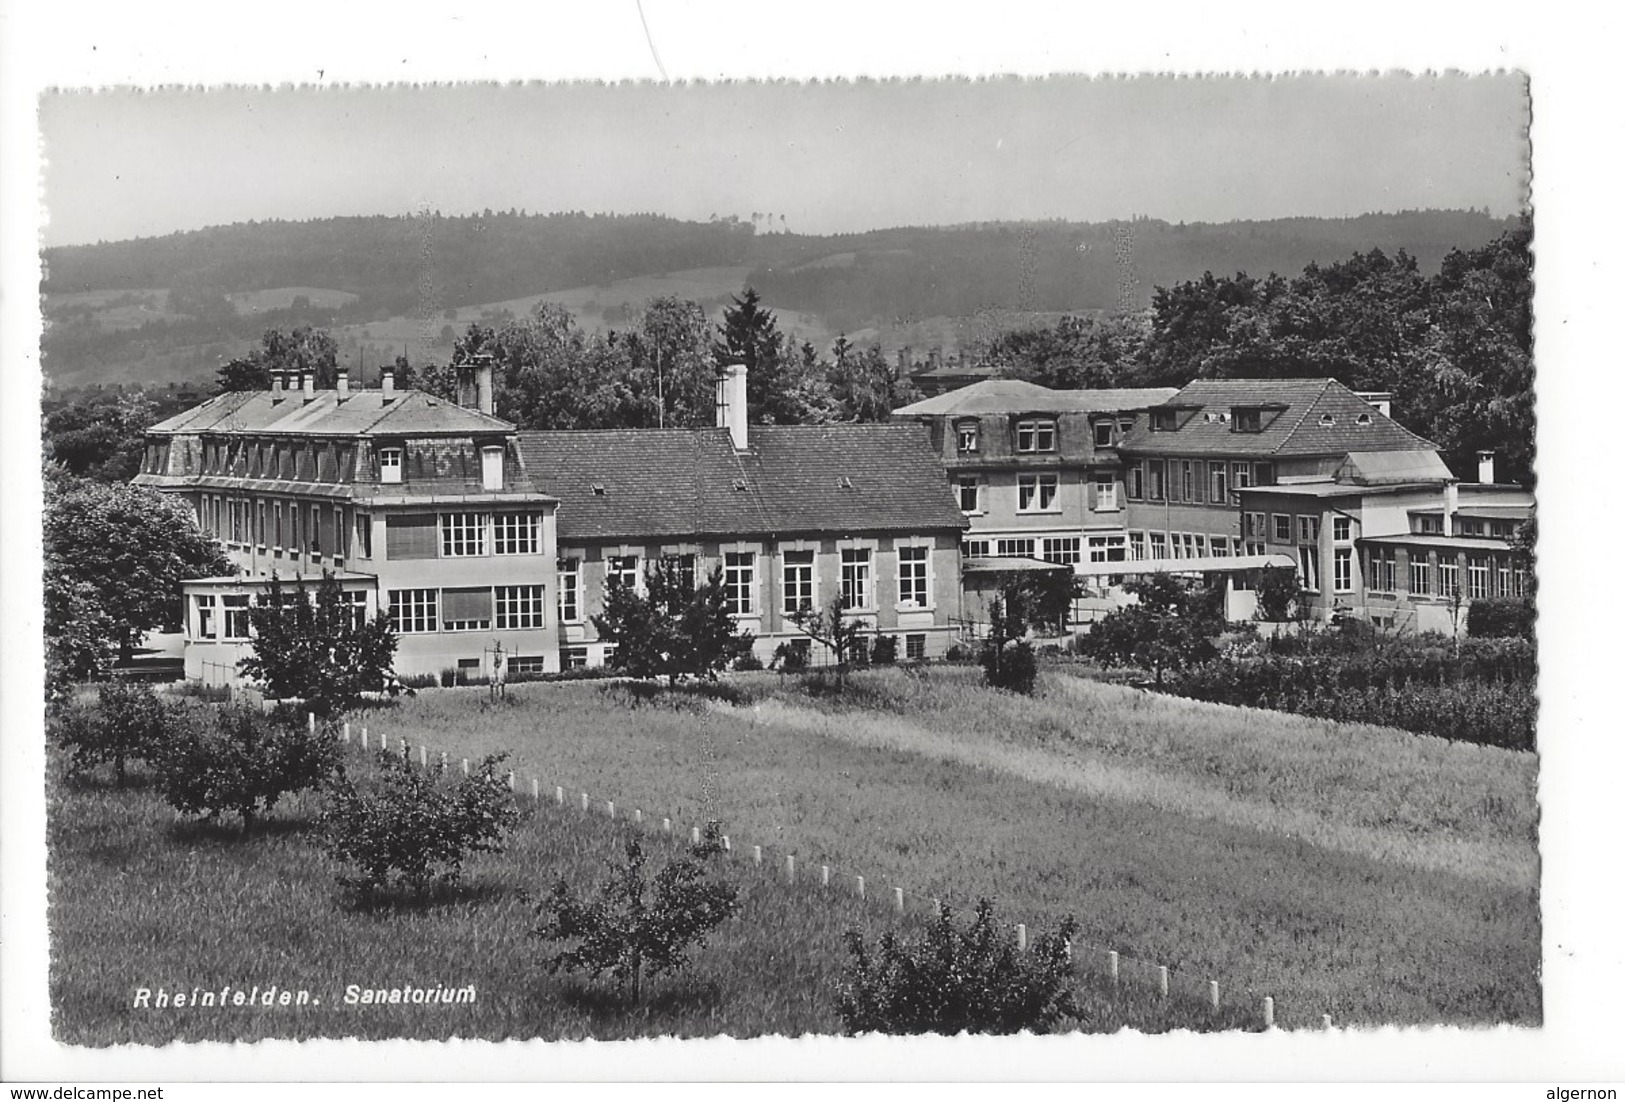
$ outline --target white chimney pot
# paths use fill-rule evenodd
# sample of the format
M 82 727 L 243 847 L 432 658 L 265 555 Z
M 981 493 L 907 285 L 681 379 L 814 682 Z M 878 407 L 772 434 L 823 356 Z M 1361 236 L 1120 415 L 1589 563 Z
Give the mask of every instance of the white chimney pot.
M 742 362 L 723 365 L 717 384 L 717 427 L 729 429 L 736 452 L 748 450 L 747 367 Z

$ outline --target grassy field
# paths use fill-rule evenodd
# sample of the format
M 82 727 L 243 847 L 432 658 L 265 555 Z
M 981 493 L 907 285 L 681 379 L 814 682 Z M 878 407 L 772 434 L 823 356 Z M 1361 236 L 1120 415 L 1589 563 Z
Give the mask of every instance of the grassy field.
M 314 795 L 287 807 L 263 837 L 181 823 L 150 791 L 51 784 L 52 988 L 58 1036 L 80 1044 L 271 1037 L 577 1037 L 838 1032 L 834 984 L 845 956 L 840 931 L 919 922 L 934 897 L 967 909 L 980 894 L 997 898 L 1001 916 L 1041 931 L 1069 912 L 1083 923 L 1076 958 L 1086 976 L 1087 1029 L 1256 1026 L 1259 996 L 1274 996 L 1278 1025 L 1422 1023 L 1540 1023 L 1533 756 L 1198 703 L 1047 673 L 1040 696 L 1025 700 L 981 689 L 971 669 L 866 672 L 843 698 L 813 697 L 768 673 L 738 679 L 743 704 L 687 697 L 646 702 L 609 683 L 518 684 L 496 705 L 480 689 L 434 690 L 354 718 L 353 726 L 459 757 L 511 749 L 527 814 L 508 853 L 473 861 L 461 892 L 405 910 L 357 910 L 311 837 Z M 545 974 L 527 899 L 562 875 L 583 884 L 600 877 L 634 808 L 651 831 L 668 815 L 680 834 L 711 817 L 723 820 L 735 848 L 724 873 L 744 889 L 745 913 L 698 953 L 693 968 L 630 1011 L 593 986 Z M 270 985 L 311 991 L 321 1008 L 135 1011 L 135 989 Z M 478 987 L 475 1007 L 344 1007 L 343 987 L 454 984 Z M 1113 998 L 1101 977 L 1107 948 L 1121 952 L 1124 982 Z M 1154 965 L 1171 967 L 1174 1001 L 1157 1000 Z M 1214 1017 L 1194 999 L 1218 980 L 1224 1009 Z M 908 889 L 908 916 L 890 914 L 892 886 Z M 783 884 L 784 855 L 797 856 L 798 885 Z M 544 787 L 541 807 L 527 799 L 533 775 Z M 818 887 L 819 865 L 833 867 L 832 889 Z M 864 875 L 869 898 L 856 900 L 853 876 Z M 551 802 L 555 783 L 568 790 L 565 808 Z
M 629 712 L 621 694 L 593 684 L 514 686 L 506 706 L 485 704 L 478 689 L 427 693 L 369 721 L 378 729 L 460 755 L 511 748 L 522 774 L 683 823 L 722 818 L 737 841 L 891 886 L 965 905 L 989 894 L 1012 916 L 1044 926 L 1075 912 L 1087 943 L 1167 966 L 1194 983 L 1216 978 L 1226 992 L 1272 993 L 1286 1022 L 1313 1023 L 1324 1012 L 1343 1022 L 1539 1022 L 1539 946 L 1534 756 L 1366 728 L 1167 698 L 1051 674 L 1040 697 L 1024 701 L 981 689 L 970 670 L 935 669 L 924 680 L 880 670 L 858 678 L 849 702 L 810 699 L 764 674 L 745 680 L 756 698 L 744 707 L 645 706 Z
M 535 922 L 531 902 L 562 876 L 583 887 L 602 878 L 629 825 L 546 805 L 528 808 L 506 854 L 482 856 L 467 867 L 462 887 L 422 903 L 364 907 L 335 884 L 336 867 L 316 848 L 311 817 L 316 797 L 297 799 L 252 839 L 235 829 L 181 822 L 149 791 L 53 781 L 50 791 L 52 991 L 55 1036 L 80 1045 L 278 1038 L 550 1039 L 839 1033 L 835 986 L 846 957 L 842 931 L 861 927 L 872 935 L 899 922 L 879 901 L 823 891 L 810 881 L 793 887 L 743 861 L 722 859 L 718 873 L 741 888 L 742 913 L 714 934 L 685 974 L 653 983 L 642 1005 L 627 1007 L 606 987 L 546 972 L 547 946 L 526 937 Z M 1257 1028 L 1256 1015 L 1230 1006 L 1215 1014 L 1195 999 L 1160 1000 L 1145 984 L 1113 989 L 1097 975 L 1081 983 L 1082 1029 Z M 477 1001 L 458 1005 L 349 1005 L 344 992 L 351 983 L 362 988 L 475 986 Z M 155 992 L 267 989 L 294 992 L 295 1006 L 156 1008 Z M 679 848 L 654 834 L 651 873 Z M 147 1006 L 136 1006 L 141 988 L 148 988 Z

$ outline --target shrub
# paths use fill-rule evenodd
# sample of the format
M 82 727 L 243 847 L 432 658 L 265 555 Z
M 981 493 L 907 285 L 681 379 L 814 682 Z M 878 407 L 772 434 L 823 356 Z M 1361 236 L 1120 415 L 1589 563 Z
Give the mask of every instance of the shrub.
M 898 654 L 898 638 L 895 634 L 877 635 L 870 656 L 870 661 L 875 665 L 896 665 Z
M 693 859 L 670 862 L 650 883 L 644 876 L 645 857 L 637 838 L 627 838 L 624 863 L 611 866 L 612 876 L 591 901 L 580 897 L 562 878 L 536 911 L 543 919 L 530 935 L 549 941 L 576 941 L 576 947 L 558 953 L 548 961 L 549 971 L 582 971 L 595 979 L 607 971 L 634 1003 L 641 998 L 643 980 L 679 970 L 687 964 L 689 950 L 738 909 L 736 888 L 707 879 Z M 653 900 L 646 898 L 652 885 Z
M 741 652 L 735 659 L 731 667 L 736 671 L 742 672 L 763 670 L 764 665 L 753 649 Z
M 79 774 L 105 762 L 113 762 L 117 786 L 124 787 L 128 761 L 149 759 L 159 751 L 170 728 L 179 721 L 175 709 L 166 705 L 145 685 L 123 681 L 113 681 L 100 686 L 96 707 L 75 706 L 65 709 L 53 725 L 53 733 L 58 744 L 69 752 L 69 773 Z
M 982 660 L 986 683 L 992 687 L 1031 696 L 1035 688 L 1038 671 L 1037 657 L 1032 645 L 1025 640 L 1014 640 L 996 648 L 990 643 L 984 647 Z
M 786 673 L 795 673 L 805 671 L 810 664 L 810 639 L 796 639 L 782 642 L 776 648 L 771 665 Z
M 232 706 L 221 708 L 212 719 L 175 724 L 155 760 L 161 789 L 169 803 L 178 810 L 210 819 L 230 811 L 241 815 L 245 834 L 250 831 L 256 818 L 268 812 L 284 794 L 318 785 L 334 770 L 340 757 L 336 738 L 328 728 L 308 733 L 304 726 L 270 721 L 256 709 Z
M 1011 930 L 994 922 L 994 904 L 982 898 L 973 922 L 963 930 L 954 923 L 951 908 L 944 907 L 919 940 L 904 941 L 890 930 L 880 937 L 876 955 L 870 952 L 860 932 L 849 930 L 846 936 L 851 958 L 840 985 L 838 1009 L 847 1034 L 878 1032 L 897 1034 L 1050 1032 L 1078 1012 L 1072 994 L 1073 966 L 1066 947 L 1078 929 L 1074 918 L 1065 919 L 1057 933 L 1040 936 L 1030 951 L 1021 951 Z
M 616 645 L 609 661 L 612 666 L 638 678 L 666 677 L 671 685 L 687 677 L 711 679 L 751 648 L 754 636 L 739 629 L 728 612 L 721 565 L 696 585 L 692 572 L 675 559 L 664 559 L 645 571 L 643 591 L 616 581 L 606 591 L 603 613 L 592 618 L 601 638 Z
M 1186 588 L 1166 574 L 1157 574 L 1141 582 L 1130 582 L 1124 587 L 1139 598 L 1138 602 L 1113 611 L 1094 625 L 1081 649 L 1105 667 L 1135 665 L 1153 674 L 1159 687 L 1167 671 L 1177 671 L 1210 658 L 1217 652 L 1210 639 L 1224 630 L 1211 591 Z
M 1299 582 L 1297 572 L 1293 567 L 1266 567 L 1256 572 L 1253 579 L 1259 613 L 1263 620 L 1278 622 L 1286 621 L 1307 608 L 1304 590 Z
M 1468 605 L 1466 621 L 1467 633 L 1470 637 L 1489 638 L 1533 638 L 1535 619 L 1535 604 L 1527 598 L 1481 598 Z
M 456 686 L 458 682 L 458 671 L 453 668 L 445 668 L 440 671 L 439 678 L 440 686 L 444 688 L 451 688 Z
M 487 756 L 474 773 L 452 784 L 437 768 L 415 768 L 407 758 L 380 752 L 378 777 L 360 786 L 341 768 L 330 788 L 322 820 L 324 850 L 335 860 L 358 870 L 358 876 L 339 876 L 339 882 L 368 896 L 395 885 L 422 895 L 433 883 L 454 884 L 468 855 L 479 852 L 501 852 L 504 834 L 518 821 L 518 811 L 504 779 L 497 777 L 496 768 L 506 755 Z
M 360 701 L 364 692 L 383 689 L 390 677 L 398 640 L 388 613 L 379 613 L 370 620 L 358 619 L 334 573 L 325 571 L 313 595 L 302 578 L 290 593 L 273 572 L 265 592 L 248 612 L 253 635 L 252 654 L 238 663 L 242 672 L 261 681 L 271 696 L 300 698 L 308 709 L 324 717 L 348 711 Z

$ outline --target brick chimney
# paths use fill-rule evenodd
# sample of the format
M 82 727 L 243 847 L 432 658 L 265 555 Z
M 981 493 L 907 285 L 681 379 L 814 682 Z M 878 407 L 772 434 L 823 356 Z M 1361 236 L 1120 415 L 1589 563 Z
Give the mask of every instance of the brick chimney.
M 395 379 L 393 367 L 386 365 L 381 370 L 380 377 L 382 400 L 385 404 L 392 402 L 395 396 Z
M 1478 482 L 1485 484 L 1493 484 L 1496 480 L 1496 453 L 1492 450 L 1481 450 L 1477 452 L 1478 466 Z
M 488 416 L 494 416 L 494 371 L 492 357 L 486 353 L 476 358 L 475 376 L 478 411 Z
M 350 397 L 350 382 L 347 370 L 342 372 L 338 375 L 336 384 L 337 388 L 337 399 L 342 402 Z
M 304 371 L 300 373 L 303 402 L 308 404 L 315 399 L 315 371 Z
M 736 451 L 748 451 L 747 367 L 742 362 L 722 365 L 716 384 L 716 405 L 717 427 L 728 429 Z
M 270 373 L 271 383 L 271 394 L 273 403 L 281 402 L 285 397 L 284 373 L 278 369 L 272 369 Z

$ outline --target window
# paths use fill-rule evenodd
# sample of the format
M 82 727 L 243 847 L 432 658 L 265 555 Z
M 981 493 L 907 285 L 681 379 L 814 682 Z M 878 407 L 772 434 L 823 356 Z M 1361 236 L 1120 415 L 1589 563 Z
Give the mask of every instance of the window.
M 1223 537 L 1214 536 L 1211 540 L 1211 554 L 1215 557 L 1229 557 L 1229 541 Z
M 214 595 L 199 595 L 194 598 L 197 616 L 196 639 L 213 639 L 215 635 L 216 599 Z
M 1232 431 L 1242 433 L 1260 433 L 1262 429 L 1262 411 L 1258 409 L 1234 408 L 1231 416 Z
M 1031 558 L 1036 557 L 1036 540 L 1032 538 L 1001 538 L 996 541 L 996 554 L 1000 557 L 1024 557 Z
M 897 548 L 899 607 L 924 609 L 931 606 L 928 563 L 929 548 L 922 546 L 906 546 Z
M 1274 484 L 1274 471 L 1271 463 L 1256 463 L 1253 468 L 1253 485 L 1258 486 L 1268 486 Z
M 1081 539 L 1077 537 L 1052 537 L 1043 539 L 1043 551 L 1042 558 L 1048 562 L 1068 565 L 1080 562 L 1082 557 Z
M 1037 475 L 1021 475 L 1018 479 L 1018 512 L 1033 512 L 1052 511 L 1058 488 L 1058 476 L 1054 474 L 1041 474 Z
M 1022 453 L 1051 452 L 1055 451 L 1055 422 L 1051 420 L 1024 420 L 1017 423 L 1017 451 Z
M 1509 562 L 1504 559 L 1497 559 L 1496 564 L 1496 596 L 1505 598 L 1515 596 L 1513 585 L 1513 572 Z
M 540 551 L 538 516 L 533 513 L 502 513 L 493 515 L 494 551 L 497 555 L 534 554 Z
M 966 514 L 974 514 L 980 512 L 980 480 L 974 476 L 962 476 L 957 479 L 959 501 L 961 510 Z
M 1333 539 L 1337 542 L 1347 542 L 1351 540 L 1351 518 L 1344 516 L 1335 516 L 1333 520 Z
M 1298 519 L 1298 534 L 1300 543 L 1318 543 L 1320 530 L 1320 518 L 1312 516 L 1300 515 Z
M 1438 596 L 1449 598 L 1455 597 L 1459 591 L 1459 565 L 1455 559 L 1441 558 L 1437 565 Z
M 691 594 L 697 587 L 696 555 L 689 553 L 669 553 L 662 556 L 662 564 L 680 588 Z
M 1145 534 L 1141 532 L 1128 532 L 1130 557 L 1135 560 L 1143 560 L 1146 556 L 1146 545 Z
M 922 633 L 910 633 L 905 636 L 905 658 L 910 661 L 923 661 L 926 656 L 926 635 Z
M 966 557 L 987 557 L 992 554 L 990 540 L 983 538 L 964 539 L 962 546 L 962 554 Z
M 979 424 L 974 421 L 960 422 L 956 427 L 957 447 L 959 454 L 973 454 L 979 451 Z
M 1155 459 L 1147 462 L 1147 499 L 1153 501 L 1162 501 L 1165 496 L 1165 460 Z
M 1152 559 L 1166 559 L 1168 555 L 1168 538 L 1166 533 L 1152 532 L 1149 536 L 1149 546 Z
M 1469 556 L 1468 561 L 1468 598 L 1474 600 L 1485 598 L 1491 596 L 1491 571 L 1489 558 L 1481 556 Z
M 557 568 L 560 607 L 559 616 L 561 622 L 571 623 L 580 621 L 579 559 L 574 558 L 558 559 Z
M 1195 534 L 1192 536 L 1187 537 L 1192 543 L 1189 557 L 1194 558 L 1201 558 L 1206 557 L 1207 547 L 1206 535 L 1202 534 Z
M 1088 536 L 1088 555 L 1090 563 L 1126 561 L 1127 556 L 1127 538 L 1122 535 Z
M 1189 460 L 1184 460 L 1181 465 L 1181 470 L 1183 501 L 1198 503 L 1202 500 L 1200 492 L 1200 479 L 1196 469 L 1196 464 Z
M 1304 545 L 1299 547 L 1300 569 L 1300 576 L 1304 588 L 1310 591 L 1320 591 L 1318 548 L 1312 545 Z
M 1117 490 L 1117 484 L 1114 477 L 1110 474 L 1103 474 L 1094 476 L 1095 498 L 1095 511 L 1104 512 L 1118 511 Z
M 1231 481 L 1234 488 L 1238 490 L 1248 488 L 1252 486 L 1251 464 L 1247 462 L 1232 462 L 1231 467 Z
M 1421 534 L 1443 534 L 1443 516 L 1425 514 L 1416 517 L 1417 526 L 1416 530 Z
M 1244 535 L 1250 539 L 1263 540 L 1266 536 L 1267 532 L 1264 513 L 1257 512 L 1243 514 L 1243 521 Z
M 540 585 L 497 586 L 495 593 L 496 628 L 500 630 L 514 630 L 540 628 L 545 626 L 545 587 Z
M 1114 437 L 1114 423 L 1110 421 L 1098 421 L 1093 424 L 1093 443 L 1098 448 L 1107 448 L 1112 446 Z
M 228 503 L 228 512 L 230 527 L 230 541 L 237 544 L 247 543 L 242 502 L 232 498 Z
M 584 646 L 568 646 L 561 648 L 560 654 L 561 662 L 561 670 L 578 669 L 585 668 L 588 663 L 588 649 Z
M 1177 411 L 1169 409 L 1152 409 L 1151 414 L 1151 430 L 1155 432 L 1174 431 L 1177 427 Z
M 389 590 L 390 613 L 397 631 L 402 634 L 430 633 L 437 630 L 438 614 L 438 591 L 434 589 Z
M 447 588 L 442 590 L 440 610 L 442 631 L 481 631 L 491 629 L 493 602 L 491 588 Z
M 1339 547 L 1334 550 L 1334 591 L 1338 593 L 1347 593 L 1353 590 L 1352 576 L 1352 570 L 1353 548 Z
M 1210 464 L 1210 489 L 1209 500 L 1215 504 L 1225 504 L 1228 498 L 1227 483 L 1227 469 L 1225 464 L 1219 461 L 1215 461 Z
M 309 523 L 307 531 L 307 537 L 309 542 L 310 554 L 315 557 L 320 557 L 323 553 L 323 545 L 321 527 L 321 506 L 311 504 L 309 514 Z
M 504 481 L 504 450 L 501 445 L 486 446 L 481 449 L 482 467 L 482 488 L 487 491 L 499 491 L 503 489 Z
M 606 558 L 606 590 L 619 585 L 636 590 L 639 585 L 639 557 L 635 555 L 617 555 Z
M 245 595 L 228 595 L 222 597 L 223 615 L 223 632 L 221 638 L 232 640 L 244 640 L 250 637 L 249 597 Z
M 356 545 L 359 557 L 371 559 L 372 555 L 372 517 L 370 513 L 359 512 L 355 513 L 355 529 Z
M 1131 500 L 1142 500 L 1144 496 L 1144 469 L 1139 463 L 1127 468 L 1126 475 L 1126 495 Z
M 814 587 L 815 551 L 784 551 L 783 556 L 783 577 L 782 581 L 783 611 L 787 614 L 793 614 L 799 611 L 816 609 L 817 605 Z
M 1280 514 L 1273 514 L 1272 517 L 1274 542 L 1283 543 L 1290 543 L 1292 538 L 1291 527 L 1291 519 L 1288 515 Z
M 849 548 L 841 550 L 841 594 L 843 607 L 850 609 L 867 609 L 872 607 L 871 565 L 871 552 L 867 549 Z
M 1425 553 L 1413 550 L 1410 554 L 1409 561 L 1409 590 L 1413 596 L 1427 595 L 1431 592 L 1430 581 L 1430 565 Z
M 352 627 L 358 630 L 365 626 L 367 618 L 367 595 L 365 591 L 353 590 L 345 593 L 345 598 L 349 608 Z
M 402 482 L 403 465 L 403 449 L 399 447 L 384 447 L 379 450 L 379 477 L 381 483 L 390 484 L 397 484 Z
M 1485 523 L 1482 519 L 1458 518 L 1457 523 L 1457 535 L 1468 537 L 1481 538 L 1485 536 Z
M 266 506 L 264 501 L 255 501 L 255 541 L 262 549 L 267 546 Z
M 729 552 L 724 555 L 724 586 L 726 612 L 735 615 L 748 615 L 754 613 L 755 555 L 751 552 Z
M 508 658 L 507 666 L 510 679 L 517 676 L 540 674 L 546 672 L 546 663 L 545 656 L 536 655 L 530 656 L 522 656 L 515 654 Z
M 385 521 L 386 543 L 386 557 L 391 560 L 432 559 L 436 557 L 438 548 L 436 533 L 437 518 L 434 513 L 404 515 L 386 515 Z
M 440 549 L 442 557 L 461 557 L 482 556 L 487 554 L 486 534 L 489 523 L 489 513 L 448 513 L 440 515 Z

